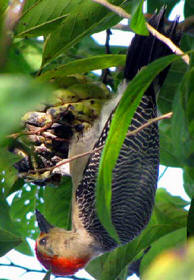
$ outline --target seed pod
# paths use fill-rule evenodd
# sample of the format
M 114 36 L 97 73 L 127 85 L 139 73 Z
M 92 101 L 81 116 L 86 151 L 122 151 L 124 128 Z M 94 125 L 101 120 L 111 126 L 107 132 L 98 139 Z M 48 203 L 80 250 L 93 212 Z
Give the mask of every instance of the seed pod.
M 68 157 L 69 147 L 73 138 L 76 137 L 80 138 L 93 124 L 100 114 L 102 106 L 106 100 L 110 98 L 110 95 L 108 90 L 103 83 L 94 82 L 79 75 L 74 75 L 57 82 L 59 86 L 63 85 L 65 87 L 57 89 L 53 93 L 53 103 L 43 107 L 42 111 L 36 111 L 28 112 L 21 118 L 24 125 L 24 132 L 25 136 L 23 136 L 25 145 L 29 148 L 29 152 L 23 152 L 23 148 L 11 150 L 23 158 L 13 166 L 18 170 L 18 176 L 23 178 L 28 182 L 32 182 L 41 185 L 49 183 L 59 184 L 61 177 L 68 174 L 65 168 L 55 168 L 60 162 Z

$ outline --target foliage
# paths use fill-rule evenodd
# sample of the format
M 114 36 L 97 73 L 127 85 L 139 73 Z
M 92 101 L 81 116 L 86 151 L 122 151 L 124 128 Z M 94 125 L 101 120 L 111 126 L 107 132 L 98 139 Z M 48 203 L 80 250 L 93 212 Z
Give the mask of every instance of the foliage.
M 0 113 L 0 121 L 1 125 L 0 134 L 0 256 L 4 255 L 13 248 L 27 255 L 32 255 L 31 249 L 26 241 L 27 236 L 33 239 L 37 238 L 38 230 L 35 223 L 34 210 L 38 207 L 51 223 L 66 228 L 70 228 L 71 188 L 71 179 L 65 178 L 58 187 L 51 185 L 41 186 L 30 183 L 26 184 L 23 179 L 18 178 L 17 172 L 13 165 L 20 157 L 9 152 L 8 148 L 15 144 L 15 139 L 7 136 L 14 133 L 21 133 L 22 125 L 21 118 L 26 112 L 39 109 L 45 104 L 52 102 L 53 92 L 61 83 L 71 84 L 73 75 L 83 74 L 85 78 L 102 83 L 100 78 L 92 70 L 116 67 L 111 73 L 112 77 L 107 82 L 113 94 L 122 78 L 121 70 L 124 65 L 127 48 L 121 47 L 111 47 L 112 54 L 106 54 L 106 49 L 95 42 L 91 35 L 111 27 L 120 22 L 121 18 L 102 6 L 90 0 L 80 1 L 26 0 L 22 13 L 18 22 L 16 13 L 14 17 L 7 0 L 0 0 Z M 160 153 L 161 163 L 166 166 L 181 167 L 184 171 L 184 186 L 185 190 L 192 200 L 189 213 L 183 208 L 189 204 L 178 197 L 172 196 L 164 190 L 158 190 L 153 215 L 147 228 L 132 242 L 92 261 L 87 267 L 87 271 L 97 279 L 126 279 L 129 264 L 141 258 L 140 272 L 147 280 L 152 272 L 160 263 L 161 259 L 155 260 L 161 251 L 173 248 L 186 242 L 187 235 L 194 235 L 194 174 L 194 83 L 193 53 L 191 53 L 191 62 L 188 67 L 181 59 L 173 56 L 160 60 L 144 69 L 135 78 L 125 93 L 116 114 L 108 142 L 113 143 L 117 137 L 117 144 L 113 153 L 110 146 L 104 151 L 103 160 L 99 174 L 99 181 L 111 182 L 109 175 L 103 168 L 104 163 L 110 167 L 110 172 L 115 162 L 114 155 L 118 154 L 125 132 L 128 125 L 125 118 L 132 115 L 145 89 L 152 81 L 155 75 L 170 63 L 174 61 L 158 99 L 158 105 L 160 113 L 174 112 L 172 120 L 163 120 L 160 124 L 160 140 L 161 146 Z M 138 32 L 145 34 L 144 18 L 141 12 L 142 1 L 129 1 L 115 0 L 110 2 L 124 8 L 128 13 L 133 14 L 131 25 Z M 181 47 L 184 51 L 192 50 L 194 43 L 194 35 L 188 27 L 184 29 Z M 161 0 L 148 0 L 148 13 L 153 13 L 156 8 L 160 8 L 165 3 Z M 186 0 L 184 10 L 187 22 L 193 14 L 193 5 L 190 0 Z M 96 197 L 106 197 L 110 200 L 110 189 L 100 189 Z M 108 200 L 98 199 L 97 203 L 103 218 L 105 205 Z M 179 0 L 167 1 L 167 15 Z M 110 233 L 115 234 L 110 222 L 106 218 L 105 223 Z M 116 133 L 118 122 L 121 127 L 121 115 L 123 119 L 121 136 Z M 190 249 L 186 255 L 187 269 L 191 268 L 189 261 Z M 152 247 L 147 253 L 143 253 L 146 249 Z M 9 19 L 14 25 L 8 25 Z M 131 99 L 126 96 L 131 92 Z M 174 268 L 169 268 L 169 275 Z M 162 258 L 169 253 L 163 253 Z M 193 249 L 193 242 L 189 246 Z M 12 199 L 6 200 L 11 195 Z
M 142 279 L 148 280 L 156 279 L 160 280 L 164 279 L 175 280 L 175 279 L 180 280 L 185 278 L 189 280 L 193 280 L 194 270 L 193 266 L 194 256 L 194 244 L 193 239 L 188 242 L 188 244 L 183 247 L 175 248 L 177 249 L 172 249 L 159 255 L 154 261 L 148 270 L 145 274 Z

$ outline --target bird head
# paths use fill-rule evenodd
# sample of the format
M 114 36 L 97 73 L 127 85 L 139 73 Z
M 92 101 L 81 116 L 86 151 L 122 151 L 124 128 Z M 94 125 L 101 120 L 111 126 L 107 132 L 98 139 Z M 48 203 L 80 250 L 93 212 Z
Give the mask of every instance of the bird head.
M 36 216 L 39 228 L 41 232 L 39 236 L 36 241 L 35 249 L 36 255 L 41 264 L 47 269 L 51 271 L 53 274 L 62 276 L 71 275 L 78 271 L 80 269 L 84 267 L 92 257 L 91 250 L 82 242 L 80 242 L 80 238 L 79 233 L 71 231 L 67 231 L 61 228 L 56 227 L 52 226 L 38 210 L 36 210 Z

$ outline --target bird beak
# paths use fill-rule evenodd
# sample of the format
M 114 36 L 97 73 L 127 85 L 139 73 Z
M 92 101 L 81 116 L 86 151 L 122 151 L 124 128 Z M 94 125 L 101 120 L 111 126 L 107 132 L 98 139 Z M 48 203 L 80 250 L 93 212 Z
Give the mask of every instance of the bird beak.
M 38 223 L 38 225 L 40 229 L 41 233 L 48 233 L 53 226 L 50 224 L 48 222 L 45 218 L 39 211 L 39 210 L 36 209 L 35 214 L 36 214 L 36 218 Z

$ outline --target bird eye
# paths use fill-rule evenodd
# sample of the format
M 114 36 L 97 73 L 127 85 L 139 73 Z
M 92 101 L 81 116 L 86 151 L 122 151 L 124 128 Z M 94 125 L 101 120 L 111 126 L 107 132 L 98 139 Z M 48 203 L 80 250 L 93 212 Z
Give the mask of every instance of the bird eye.
M 39 245 L 43 246 L 46 245 L 47 238 L 45 237 L 41 239 L 40 238 Z

